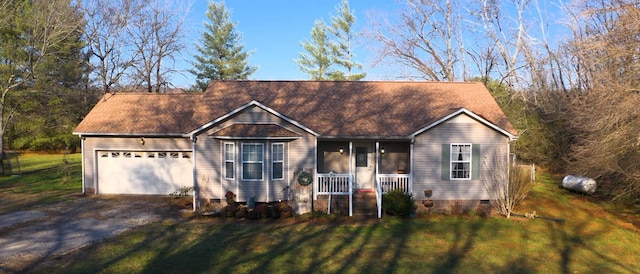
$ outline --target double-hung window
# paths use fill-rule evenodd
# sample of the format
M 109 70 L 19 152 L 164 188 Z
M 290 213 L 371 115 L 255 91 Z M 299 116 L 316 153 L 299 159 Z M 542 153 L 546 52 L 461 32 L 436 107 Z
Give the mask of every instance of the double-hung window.
M 235 169 L 235 145 L 232 143 L 225 143 L 224 146 L 224 162 L 225 168 L 224 175 L 226 179 L 234 179 Z
M 282 143 L 276 143 L 272 144 L 272 156 L 271 154 L 272 162 L 272 179 L 283 179 L 284 155 L 284 144 Z
M 450 178 L 453 180 L 467 180 L 471 179 L 472 144 L 450 144 Z
M 259 143 L 246 143 L 242 145 L 242 180 L 257 180 L 255 181 L 263 180 L 263 167 L 264 155 L 263 144 Z

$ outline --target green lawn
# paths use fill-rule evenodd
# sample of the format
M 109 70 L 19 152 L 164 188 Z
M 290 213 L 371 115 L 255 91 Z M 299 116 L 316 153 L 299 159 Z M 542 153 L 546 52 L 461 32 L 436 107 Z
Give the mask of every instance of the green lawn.
M 638 219 L 637 212 L 627 216 L 611 214 L 599 203 L 558 188 L 558 180 L 544 173 L 537 175 L 540 179 L 527 199 L 516 211 L 520 213 L 536 211 L 541 216 L 565 219 L 562 223 L 539 219 L 490 217 L 426 215 L 410 219 L 385 218 L 371 224 L 360 224 L 353 222 L 326 222 L 312 219 L 264 220 L 224 220 L 203 218 L 185 219 L 181 221 L 170 220 L 145 226 L 125 233 L 115 238 L 43 262 L 36 272 L 71 273 L 290 273 L 483 273 L 640 273 L 640 261 L 638 257 L 640 246 L 640 232 L 626 217 Z M 52 183 L 64 189 L 66 184 Z M 54 189 L 39 192 L 45 195 Z M 2 189 L 7 188 L 3 177 Z M 23 177 L 41 175 L 30 174 Z
M 0 194 L 2 198 L 0 201 L 0 214 L 23 209 L 32 206 L 55 202 L 67 199 L 69 195 L 82 193 L 81 168 L 81 154 L 20 154 L 19 159 L 22 172 L 21 176 L 16 175 L 0 177 Z

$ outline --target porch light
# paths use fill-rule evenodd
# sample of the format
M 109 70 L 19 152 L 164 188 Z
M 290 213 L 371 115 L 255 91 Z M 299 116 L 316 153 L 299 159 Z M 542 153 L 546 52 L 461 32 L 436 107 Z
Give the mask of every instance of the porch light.
M 385 153 L 385 148 L 383 147 L 381 147 L 380 153 L 383 154 Z
M 340 147 L 339 149 L 339 153 L 342 154 L 344 153 L 344 151 L 343 147 Z
M 144 145 L 145 143 L 144 137 L 140 137 L 140 141 L 139 141 L 141 145 Z

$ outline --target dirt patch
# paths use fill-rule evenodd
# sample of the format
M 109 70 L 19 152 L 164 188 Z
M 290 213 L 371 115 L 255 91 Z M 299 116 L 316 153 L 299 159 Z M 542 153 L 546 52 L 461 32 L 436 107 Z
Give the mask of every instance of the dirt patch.
M 0 273 L 10 273 L 21 272 L 32 268 L 48 258 L 64 254 L 88 245 L 114 236 L 123 232 L 139 226 L 159 221 L 178 218 L 178 210 L 172 198 L 155 196 L 102 196 L 86 196 L 74 198 L 63 202 L 30 208 L 26 210 L 0 215 Z

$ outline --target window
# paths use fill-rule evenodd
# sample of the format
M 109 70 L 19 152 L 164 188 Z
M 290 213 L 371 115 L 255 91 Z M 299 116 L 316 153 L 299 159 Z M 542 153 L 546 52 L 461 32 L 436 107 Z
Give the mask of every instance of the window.
M 232 179 L 234 178 L 234 174 L 235 166 L 234 168 L 235 154 L 234 147 L 235 147 L 233 143 L 225 143 L 224 146 L 224 154 L 225 174 L 225 178 L 228 179 Z
M 284 144 L 282 143 L 275 143 L 273 144 L 272 145 L 272 179 L 283 179 L 284 155 Z
M 450 179 L 471 179 L 471 169 L 472 151 L 471 144 L 451 144 L 450 151 L 450 164 L 451 168 L 450 172 Z
M 368 165 L 368 151 L 366 147 L 356 147 L 356 167 L 367 167 Z
M 263 152 L 263 144 L 255 143 L 247 143 L 242 145 L 242 180 L 263 180 L 263 161 L 264 157 Z

